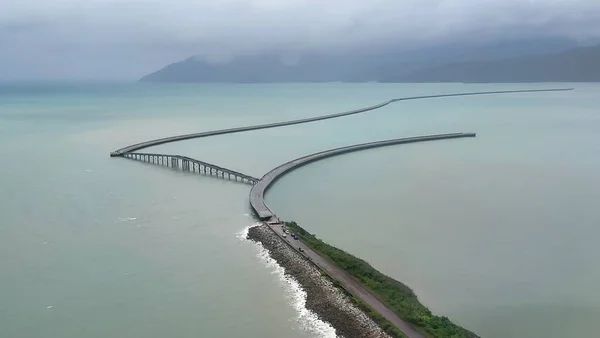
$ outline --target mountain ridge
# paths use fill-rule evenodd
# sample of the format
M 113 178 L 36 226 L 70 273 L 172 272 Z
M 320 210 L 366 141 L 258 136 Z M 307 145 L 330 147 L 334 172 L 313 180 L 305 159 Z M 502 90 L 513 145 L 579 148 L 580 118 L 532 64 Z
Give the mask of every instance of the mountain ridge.
M 363 50 L 346 53 L 342 55 L 313 53 L 284 58 L 279 54 L 274 52 L 258 55 L 242 56 L 213 63 L 195 56 L 173 63 L 141 78 L 141 82 L 201 83 L 262 83 L 285 82 L 494 82 L 497 77 L 483 66 L 489 63 L 500 62 L 504 75 L 511 74 L 511 67 L 517 69 L 519 73 L 525 74 L 518 65 L 502 65 L 509 60 L 538 59 L 587 47 L 579 47 L 575 41 L 561 39 L 537 39 L 512 41 L 483 45 L 449 45 L 435 46 L 409 51 L 391 48 L 377 51 Z M 594 76 L 586 78 L 580 70 L 570 67 L 571 71 L 576 71 L 580 78 L 591 81 L 600 81 Z M 585 64 L 595 69 L 597 62 L 586 59 Z M 509 78 L 505 78 L 500 82 L 514 82 Z M 521 82 L 527 82 L 527 79 L 517 78 Z M 480 73 L 486 76 L 475 76 Z M 544 81 L 544 77 L 536 76 Z M 536 82 L 534 77 L 530 82 Z M 556 79 L 570 77 L 563 76 Z
M 531 56 L 490 61 L 477 61 L 453 63 L 449 63 L 412 72 L 406 75 L 385 79 L 381 82 L 449 82 L 480 83 L 487 82 L 504 83 L 511 82 L 515 83 L 524 82 L 595 82 L 600 81 L 600 45 L 580 47 L 557 53 L 545 55 Z

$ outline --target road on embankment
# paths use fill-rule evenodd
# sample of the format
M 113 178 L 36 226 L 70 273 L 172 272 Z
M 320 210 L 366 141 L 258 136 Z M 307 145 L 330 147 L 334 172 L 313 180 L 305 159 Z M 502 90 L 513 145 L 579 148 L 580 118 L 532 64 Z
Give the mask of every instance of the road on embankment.
M 372 294 L 355 279 L 335 264 L 322 256 L 318 253 L 299 240 L 296 240 L 287 235 L 283 238 L 284 232 L 281 224 L 268 225 L 282 240 L 286 242 L 296 251 L 308 259 L 331 278 L 336 281 L 349 293 L 353 296 L 361 300 L 395 326 L 410 338 L 425 338 L 425 336 L 421 333 L 412 325 L 399 317 L 376 297 Z
M 401 101 L 449 97 L 483 95 L 519 93 L 541 92 L 564 91 L 572 90 L 572 88 L 560 88 L 558 89 L 539 89 L 517 90 L 474 92 L 430 95 L 397 98 L 378 104 L 371 106 L 354 110 L 338 113 L 296 120 L 233 128 L 189 134 L 174 136 L 152 140 L 132 145 L 111 152 L 109 156 L 116 157 L 121 156 L 126 153 L 135 151 L 157 145 L 189 139 L 219 135 L 249 131 L 263 129 L 273 128 L 291 125 L 300 124 L 329 119 L 352 115 L 370 111 L 384 107 L 392 103 Z

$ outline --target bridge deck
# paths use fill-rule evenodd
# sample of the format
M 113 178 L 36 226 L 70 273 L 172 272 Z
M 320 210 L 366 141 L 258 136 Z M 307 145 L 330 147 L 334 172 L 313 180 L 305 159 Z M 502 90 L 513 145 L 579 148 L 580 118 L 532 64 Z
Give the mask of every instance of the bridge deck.
M 403 138 L 366 143 L 338 148 L 312 154 L 290 161 L 275 168 L 262 177 L 251 189 L 249 198 L 251 206 L 257 216 L 262 220 L 268 220 L 276 217 L 266 204 L 264 198 L 265 193 L 272 185 L 277 180 L 290 171 L 298 168 L 312 162 L 331 157 L 351 152 L 373 148 L 401 144 L 458 138 L 475 137 L 476 133 L 453 133 L 449 134 L 443 134 L 424 136 Z
M 427 99 L 449 97 L 465 96 L 484 95 L 498 94 L 521 93 L 536 92 L 565 91 L 572 90 L 572 88 L 564 88 L 559 89 L 541 89 L 519 90 L 493 91 L 444 94 L 418 96 L 398 98 L 387 101 L 382 103 L 367 107 L 344 112 L 314 117 L 288 121 L 241 127 L 224 129 L 169 137 L 152 140 L 128 146 L 111 152 L 109 156 L 116 157 L 121 156 L 126 153 L 166 143 L 190 139 L 233 133 L 286 126 L 342 117 L 365 112 L 381 108 L 395 102 L 411 100 Z
M 245 180 L 252 184 L 254 184 L 259 181 L 259 179 L 242 173 L 237 171 L 212 164 L 202 161 L 185 156 L 179 155 L 160 154 L 152 153 L 148 153 L 131 152 L 124 155 L 127 156 L 137 156 L 162 157 L 173 158 L 181 160 L 189 161 L 191 163 L 197 164 L 200 166 L 218 171 L 239 177 L 240 179 Z

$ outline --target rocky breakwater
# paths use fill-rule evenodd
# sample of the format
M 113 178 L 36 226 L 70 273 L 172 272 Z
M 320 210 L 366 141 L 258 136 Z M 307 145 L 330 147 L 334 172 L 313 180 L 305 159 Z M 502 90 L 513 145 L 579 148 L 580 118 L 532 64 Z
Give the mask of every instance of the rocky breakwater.
M 303 256 L 293 249 L 264 224 L 248 229 L 248 239 L 261 243 L 275 261 L 285 269 L 285 273 L 291 276 L 300 284 L 307 294 L 306 308 L 318 315 L 320 319 L 331 324 L 336 330 L 337 335 L 346 338 L 390 338 L 385 332 L 362 311 L 358 308 L 344 292 L 336 287 L 330 279 L 323 275 L 319 269 Z

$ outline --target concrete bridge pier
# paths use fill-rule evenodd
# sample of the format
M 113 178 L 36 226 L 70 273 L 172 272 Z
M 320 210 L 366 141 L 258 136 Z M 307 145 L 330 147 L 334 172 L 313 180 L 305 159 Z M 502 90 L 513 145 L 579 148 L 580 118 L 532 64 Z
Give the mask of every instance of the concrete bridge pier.
M 210 176 L 240 182 L 252 184 L 256 183 L 258 179 L 249 176 L 242 173 L 193 159 L 185 156 L 161 154 L 143 153 L 121 153 L 119 156 L 152 164 L 164 166 L 183 171 L 197 173 L 200 175 Z

